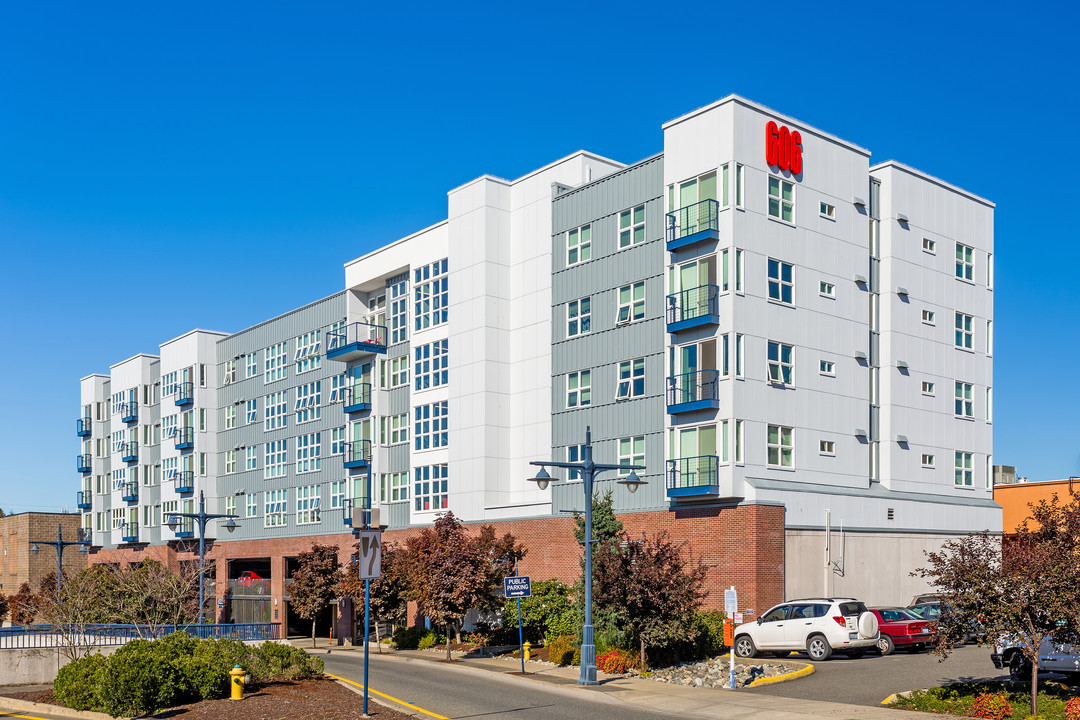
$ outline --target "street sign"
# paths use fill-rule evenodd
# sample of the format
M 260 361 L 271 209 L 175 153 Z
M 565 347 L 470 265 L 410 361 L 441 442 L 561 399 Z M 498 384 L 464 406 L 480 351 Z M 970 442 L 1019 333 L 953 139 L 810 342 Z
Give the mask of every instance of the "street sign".
M 732 617 L 737 611 L 737 595 L 734 585 L 728 590 L 724 590 L 725 612 L 728 617 Z
M 376 579 L 381 576 L 381 532 L 375 531 L 362 531 L 360 535 L 359 577 L 361 580 Z
M 504 580 L 504 596 L 507 598 L 522 598 L 531 596 L 531 580 L 529 576 L 522 576 L 520 577 L 506 577 Z

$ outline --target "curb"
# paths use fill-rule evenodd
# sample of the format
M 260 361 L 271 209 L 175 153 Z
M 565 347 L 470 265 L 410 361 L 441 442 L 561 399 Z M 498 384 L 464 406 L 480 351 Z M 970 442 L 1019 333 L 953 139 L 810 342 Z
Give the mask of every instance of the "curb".
M 747 687 L 751 688 L 786 682 L 808 676 L 815 672 L 814 666 L 810 664 L 804 664 L 801 668 L 795 671 L 776 676 L 759 678 L 750 683 Z
M 89 711 L 79 711 L 64 706 L 33 702 L 4 696 L 0 696 L 0 708 L 22 712 L 33 712 L 61 716 L 78 720 L 131 720 L 129 719 L 117 719 L 107 714 Z

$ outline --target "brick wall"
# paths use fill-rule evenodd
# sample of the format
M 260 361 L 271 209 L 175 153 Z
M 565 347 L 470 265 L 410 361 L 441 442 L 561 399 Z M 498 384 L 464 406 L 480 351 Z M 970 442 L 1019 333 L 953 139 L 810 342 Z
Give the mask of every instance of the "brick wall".
M 66 542 L 75 541 L 82 516 L 78 514 L 44 513 L 21 513 L 0 518 L 0 592 L 9 595 L 16 593 L 23 582 L 29 582 L 32 589 L 36 592 L 43 577 L 56 572 L 57 556 L 55 548 L 49 545 L 39 545 L 39 552 L 35 556 L 30 550 L 30 543 L 36 541 L 56 542 L 58 523 L 62 528 L 62 539 Z M 88 562 L 86 553 L 79 552 L 78 547 L 67 547 L 63 552 L 63 569 L 66 574 L 74 574 L 86 567 Z

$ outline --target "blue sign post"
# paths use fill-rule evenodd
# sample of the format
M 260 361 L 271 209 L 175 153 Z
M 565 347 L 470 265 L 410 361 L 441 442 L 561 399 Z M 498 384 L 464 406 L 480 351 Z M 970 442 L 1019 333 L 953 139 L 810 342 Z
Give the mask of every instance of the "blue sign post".
M 521 597 L 531 597 L 531 579 L 529 576 L 517 577 L 504 577 L 504 595 L 507 599 L 512 598 L 517 598 L 519 629 L 519 652 L 521 659 L 521 674 L 525 676 L 524 661 L 523 638 L 521 615 Z

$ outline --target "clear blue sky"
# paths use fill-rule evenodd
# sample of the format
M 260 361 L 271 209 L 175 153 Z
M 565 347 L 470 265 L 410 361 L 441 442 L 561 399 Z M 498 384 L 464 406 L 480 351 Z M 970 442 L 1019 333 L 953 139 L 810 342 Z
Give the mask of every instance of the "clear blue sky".
M 196 327 L 235 331 L 343 288 L 343 262 L 446 217 L 446 190 L 486 172 L 511 179 L 580 148 L 629 163 L 661 151 L 661 123 L 734 91 L 872 150 L 874 162 L 895 158 L 996 202 L 995 459 L 1037 480 L 1080 474 L 1075 373 L 1080 340 L 1074 321 L 1080 302 L 1075 275 L 1056 271 L 1080 266 L 1076 181 L 1078 93 L 1075 29 L 1079 11 L 1066 4 L 810 4 L 743 2 L 701 3 L 451 3 L 99 2 L 7 2 L 0 6 L 0 432 L 0 507 L 10 512 L 74 507 L 78 379 Z

